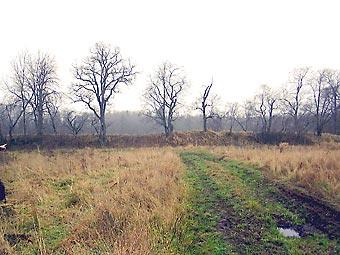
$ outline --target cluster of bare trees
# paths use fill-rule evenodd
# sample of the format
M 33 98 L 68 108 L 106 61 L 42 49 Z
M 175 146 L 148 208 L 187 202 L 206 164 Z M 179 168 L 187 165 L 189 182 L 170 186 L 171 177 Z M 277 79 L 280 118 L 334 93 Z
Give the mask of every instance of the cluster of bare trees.
M 98 42 L 90 51 L 88 56 L 73 66 L 73 75 L 74 81 L 69 88 L 68 96 L 62 94 L 59 86 L 55 61 L 50 55 L 39 52 L 35 55 L 26 52 L 18 56 L 12 63 L 10 77 L 4 82 L 5 100 L 0 106 L 0 139 L 5 136 L 3 130 L 7 131 L 9 139 L 13 140 L 13 133 L 20 134 L 26 137 L 29 131 L 41 136 L 46 132 L 57 134 L 63 128 L 75 136 L 79 134 L 85 126 L 90 126 L 98 136 L 101 144 L 106 144 L 108 126 L 106 116 L 115 94 L 119 93 L 121 86 L 131 85 L 137 74 L 136 67 L 129 60 L 122 57 L 120 50 Z M 317 135 L 321 135 L 325 129 L 334 133 L 338 133 L 338 123 L 340 99 L 340 71 L 327 69 L 316 71 L 309 68 L 300 68 L 294 70 L 289 76 L 289 80 L 286 85 L 278 89 L 262 85 L 255 96 L 242 103 L 229 103 L 223 107 L 219 102 L 219 95 L 213 92 L 213 81 L 202 88 L 202 94 L 198 96 L 193 109 L 201 115 L 203 132 L 210 128 L 216 130 L 220 129 L 239 130 L 265 133 L 278 132 L 291 132 L 298 134 L 313 130 Z M 164 62 L 150 77 L 149 84 L 143 94 L 145 106 L 142 115 L 152 120 L 163 129 L 167 137 L 173 133 L 175 124 L 184 106 L 184 91 L 190 91 L 188 82 L 181 68 L 169 62 Z M 87 108 L 89 113 L 78 113 L 73 110 L 61 110 L 61 103 L 66 97 L 74 102 L 79 102 Z
M 33 120 L 36 132 L 39 136 L 43 134 L 44 126 L 44 120 L 48 114 L 53 119 L 56 110 L 54 106 L 59 96 L 55 60 L 48 55 L 39 52 L 35 57 L 27 53 L 20 55 L 12 64 L 12 73 L 10 79 L 4 83 L 8 92 L 6 101 L 7 103 L 0 106 L 1 115 L 2 119 L 7 118 L 8 131 L 10 139 L 12 140 L 13 132 L 19 121 L 22 120 L 23 130 L 23 134 L 27 135 L 27 120 L 28 118 Z
M 58 88 L 58 80 L 56 74 L 56 67 L 54 59 L 48 54 L 37 53 L 36 57 L 25 52 L 13 62 L 11 78 L 5 82 L 7 93 L 6 103 L 2 103 L 0 111 L 2 122 L 0 125 L 0 133 L 3 137 L 1 130 L 1 124 L 6 122 L 10 140 L 13 138 L 13 132 L 20 120 L 21 121 L 24 137 L 27 133 L 27 120 L 33 120 L 35 125 L 35 133 L 41 137 L 45 130 L 44 126 L 47 116 L 54 133 L 57 133 L 57 120 L 63 121 L 66 127 L 75 135 L 79 133 L 86 122 L 87 118 L 75 115 L 75 112 L 71 111 L 64 113 L 62 117 L 59 110 L 61 94 Z M 91 51 L 88 57 L 84 58 L 81 63 L 73 67 L 74 84 L 70 87 L 72 102 L 82 102 L 93 113 L 94 117 L 90 120 L 99 136 L 100 143 L 105 145 L 106 139 L 106 118 L 107 106 L 110 104 L 114 94 L 119 92 L 119 87 L 124 84 L 130 84 L 136 75 L 135 66 L 128 61 L 122 58 L 119 48 L 113 49 L 105 44 L 97 43 Z
M 264 134 L 274 132 L 291 132 L 299 135 L 305 132 L 313 130 L 317 136 L 321 136 L 327 124 L 329 127 L 329 132 L 338 133 L 338 125 L 340 85 L 340 71 L 327 69 L 316 71 L 309 68 L 300 68 L 294 70 L 290 75 L 288 83 L 280 88 L 272 88 L 267 85 L 262 85 L 257 94 L 242 105 L 238 103 L 231 103 L 227 105 L 225 112 L 215 109 L 215 112 L 208 115 L 221 119 L 226 117 L 231 133 L 235 123 L 244 131 L 251 131 L 260 132 Z M 206 91 L 211 89 L 211 84 L 205 88 L 200 104 L 204 105 Z M 203 123 L 206 123 L 206 117 L 202 113 Z M 206 124 L 203 124 L 203 130 L 206 130 Z M 202 111 L 202 107 L 198 107 L 198 109 Z

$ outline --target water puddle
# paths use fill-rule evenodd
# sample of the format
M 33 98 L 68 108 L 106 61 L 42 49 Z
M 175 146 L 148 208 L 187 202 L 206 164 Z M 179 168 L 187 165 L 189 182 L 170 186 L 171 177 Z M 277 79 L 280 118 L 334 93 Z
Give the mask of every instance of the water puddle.
M 299 239 L 300 235 L 298 232 L 291 228 L 283 228 L 279 227 L 277 228 L 282 235 L 286 237 L 298 237 Z

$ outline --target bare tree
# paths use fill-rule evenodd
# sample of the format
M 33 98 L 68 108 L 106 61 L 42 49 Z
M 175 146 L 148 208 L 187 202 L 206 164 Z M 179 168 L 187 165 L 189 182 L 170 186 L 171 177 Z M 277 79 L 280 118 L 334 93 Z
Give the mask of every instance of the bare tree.
M 55 97 L 51 97 L 50 100 L 46 102 L 46 107 L 48 115 L 50 119 L 51 124 L 53 131 L 54 134 L 57 134 L 57 120 L 60 112 L 59 111 L 59 97 L 57 94 Z
M 323 131 L 324 127 L 331 118 L 331 110 L 330 112 L 331 104 L 331 90 L 327 82 L 327 70 L 321 70 L 314 75 L 310 82 L 310 86 L 312 90 L 313 98 L 313 102 L 309 109 L 315 118 L 316 124 L 316 132 L 317 136 L 321 136 Z
M 55 63 L 54 58 L 47 54 L 43 54 L 39 52 L 36 57 L 29 57 L 28 60 L 29 73 L 27 79 L 28 87 L 33 98 L 29 101 L 32 111 L 37 134 L 41 136 L 43 134 L 44 126 L 44 120 L 45 114 L 47 110 L 46 108 L 47 104 L 51 98 L 57 94 L 57 85 L 56 67 Z
M 4 110 L 3 108 L 4 114 L 7 119 L 8 132 L 10 140 L 14 139 L 13 138 L 13 134 L 14 130 L 18 123 L 22 115 L 23 111 L 18 105 L 19 105 L 17 100 L 10 100 L 11 102 L 9 103 L 4 105 Z
M 304 108 L 303 88 L 305 87 L 310 69 L 306 67 L 307 68 L 302 68 L 296 69 L 292 72 L 291 77 L 292 75 L 291 85 L 288 89 L 283 92 L 284 96 L 283 100 L 285 109 L 288 115 L 292 117 L 293 121 L 294 133 L 299 134 L 308 126 L 308 122 L 302 124 L 302 120 L 306 112 Z
M 180 68 L 177 67 L 168 62 L 164 62 L 159 68 L 156 72 L 155 76 L 150 79 L 150 84 L 145 93 L 144 92 L 144 97 L 146 104 L 146 108 L 145 115 L 153 120 L 164 128 L 164 131 L 167 137 L 173 132 L 173 122 L 177 119 L 178 115 L 179 98 L 184 88 L 187 84 L 184 76 L 181 72 Z
M 212 119 L 216 115 L 215 110 L 215 104 L 214 104 L 217 99 L 217 96 L 215 95 L 210 96 L 210 92 L 213 85 L 213 82 L 212 82 L 204 88 L 204 90 L 203 94 L 199 97 L 197 102 L 196 103 L 196 110 L 200 111 L 202 115 L 203 125 L 203 131 L 207 133 L 207 123 L 208 119 Z
M 232 132 L 235 122 L 237 122 L 238 113 L 239 107 L 238 103 L 230 103 L 226 105 L 226 110 L 224 116 L 223 114 L 223 118 L 227 120 L 229 125 L 229 133 L 232 134 Z
M 93 49 L 90 50 L 90 55 L 83 60 L 82 64 L 74 66 L 74 77 L 76 81 L 72 88 L 75 102 L 82 102 L 92 111 L 100 123 L 99 141 L 103 146 L 106 142 L 106 133 L 107 127 L 105 118 L 107 107 L 114 94 L 119 92 L 119 86 L 122 84 L 127 85 L 131 83 L 136 74 L 135 67 L 134 65 L 122 58 L 119 48 L 111 49 L 109 46 L 102 43 L 96 43 Z
M 16 102 L 12 103 L 10 103 L 5 105 L 5 112 L 8 122 L 8 133 L 10 141 L 14 140 L 13 139 L 13 132 L 22 114 L 22 113 L 21 109 L 17 106 Z
M 19 111 L 17 115 L 17 119 L 12 121 L 14 125 L 13 130 L 20 118 L 22 118 L 23 128 L 23 133 L 26 138 L 27 132 L 27 109 L 33 97 L 33 92 L 28 88 L 30 74 L 29 65 L 30 56 L 26 52 L 17 57 L 12 63 L 12 71 L 11 78 L 9 82 L 5 82 L 6 87 L 9 92 L 13 97 L 13 102 L 18 105 L 20 105 L 20 112 L 16 106 L 16 111 Z M 11 108 L 14 106 L 9 106 L 7 107 Z
M 240 110 L 237 111 L 235 120 L 239 125 L 243 131 L 247 132 L 249 129 L 250 123 L 252 118 L 253 118 L 255 110 L 254 101 L 247 100 L 241 107 L 242 111 Z
M 67 112 L 65 117 L 67 126 L 74 136 L 77 136 L 84 126 L 85 123 L 87 119 L 85 116 L 81 115 L 76 115 L 74 111 L 69 111 L 71 112 Z
M 337 129 L 338 122 L 337 120 L 339 108 L 340 94 L 340 71 L 330 70 L 326 70 L 325 73 L 325 78 L 330 88 L 331 102 L 331 106 L 333 125 L 333 130 L 334 134 L 337 134 L 338 130 Z
M 259 94 L 255 96 L 255 112 L 257 112 L 258 113 L 261 120 L 262 126 L 261 131 L 262 129 L 262 133 L 270 133 L 272 130 L 272 125 L 274 116 L 274 112 L 277 108 L 278 96 L 276 92 L 272 90 L 269 86 L 265 85 L 261 85 L 261 90 Z

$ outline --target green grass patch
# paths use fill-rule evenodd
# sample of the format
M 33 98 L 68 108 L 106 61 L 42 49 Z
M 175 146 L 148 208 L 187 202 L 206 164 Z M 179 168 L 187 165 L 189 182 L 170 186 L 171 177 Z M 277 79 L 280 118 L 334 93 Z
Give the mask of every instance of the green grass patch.
M 221 216 L 216 213 L 216 205 L 220 199 L 215 191 L 217 188 L 214 182 L 205 173 L 206 167 L 203 162 L 198 160 L 199 157 L 193 154 L 187 153 L 182 153 L 181 156 L 187 167 L 187 173 L 186 180 L 190 191 L 189 200 L 186 206 L 186 216 L 182 223 L 183 233 L 180 239 L 176 240 L 176 249 L 179 254 L 233 254 L 233 250 L 230 244 L 225 241 L 221 232 L 218 231 L 217 226 Z

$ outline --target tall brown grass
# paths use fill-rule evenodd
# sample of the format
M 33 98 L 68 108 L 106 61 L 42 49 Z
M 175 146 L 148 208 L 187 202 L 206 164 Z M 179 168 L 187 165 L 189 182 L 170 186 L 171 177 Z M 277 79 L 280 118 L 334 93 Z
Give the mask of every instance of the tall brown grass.
M 0 211 L 1 218 L 0 233 L 0 248 L 10 254 L 21 254 L 34 252 L 41 254 L 87 254 L 91 253 L 110 254 L 172 254 L 170 242 L 176 230 L 176 223 L 180 220 L 182 212 L 181 204 L 185 191 L 182 181 L 183 168 L 179 158 L 170 148 L 154 149 L 144 149 L 117 150 L 89 149 L 66 151 L 61 150 L 46 152 L 13 152 L 9 155 L 12 159 L 6 164 L 0 166 L 0 175 L 7 186 L 9 191 L 7 208 L 11 208 L 14 214 L 9 216 Z M 21 240 L 14 248 L 5 240 L 4 235 L 11 233 L 18 234 L 22 233 L 29 234 L 29 240 Z
M 289 145 L 284 147 L 283 149 L 279 146 L 253 146 L 237 147 L 233 146 L 225 147 L 218 147 L 211 149 L 216 153 L 223 155 L 228 158 L 244 161 L 255 165 L 261 169 L 269 177 L 297 188 L 301 188 L 310 193 L 316 197 L 321 198 L 330 202 L 340 208 L 340 145 L 335 143 L 322 143 L 324 144 L 309 146 L 295 146 Z

